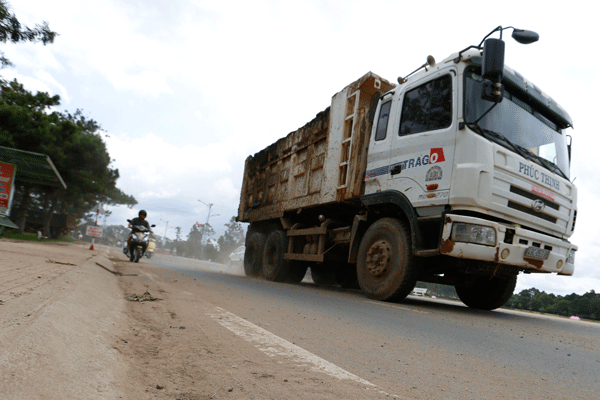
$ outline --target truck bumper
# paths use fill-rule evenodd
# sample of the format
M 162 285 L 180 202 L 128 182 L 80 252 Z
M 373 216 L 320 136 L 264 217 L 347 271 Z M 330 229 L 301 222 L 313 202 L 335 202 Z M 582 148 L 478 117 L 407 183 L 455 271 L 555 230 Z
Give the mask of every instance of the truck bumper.
M 440 254 L 466 259 L 481 260 L 520 267 L 530 272 L 557 273 L 561 275 L 572 275 L 574 271 L 574 257 L 568 258 L 570 252 L 579 249 L 574 245 L 568 242 L 550 236 L 524 229 L 517 225 L 503 224 L 479 218 L 450 214 L 445 217 L 441 241 Z M 486 245 L 456 241 L 452 241 L 452 228 L 456 223 L 461 223 L 489 227 L 495 230 L 496 236 L 495 245 Z M 544 249 L 547 254 L 545 259 L 531 257 L 525 254 L 529 247 Z

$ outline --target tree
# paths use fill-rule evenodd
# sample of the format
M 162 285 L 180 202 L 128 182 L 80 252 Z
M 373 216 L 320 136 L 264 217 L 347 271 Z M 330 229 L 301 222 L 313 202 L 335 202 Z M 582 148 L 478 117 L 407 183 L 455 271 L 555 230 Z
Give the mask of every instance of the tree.
M 222 262 L 225 261 L 231 252 L 243 244 L 245 236 L 244 228 L 241 223 L 236 221 L 236 217 L 232 216 L 229 222 L 226 225 L 225 223 L 226 229 L 225 233 L 217 240 L 219 247 L 219 252 L 217 260 Z
M 213 236 L 214 236 L 216 232 L 215 231 L 213 227 L 208 223 L 204 223 L 206 224 L 202 224 L 201 230 L 202 234 L 203 241 L 206 236 L 206 240 L 207 240 Z
M 592 290 L 580 296 L 574 293 L 564 296 L 558 296 L 546 293 L 535 288 L 530 288 L 512 296 L 512 298 L 506 303 L 505 307 L 510 308 L 521 309 L 549 313 L 564 316 L 576 316 L 583 318 L 594 320 L 600 320 L 600 295 L 596 293 Z
M 205 259 L 215 259 L 217 251 L 213 244 L 209 243 L 209 239 L 217 233 L 209 223 L 201 224 L 201 228 L 199 229 L 200 235 L 198 242 L 201 250 L 198 258 Z M 196 225 L 193 226 L 196 227 Z
M 50 30 L 47 22 L 42 22 L 42 24 L 37 24 L 33 29 L 21 25 L 15 15 L 10 13 L 10 6 L 6 0 L 0 0 L 0 42 L 5 43 L 9 41 L 15 43 L 27 41 L 34 42 L 41 42 L 45 45 L 49 43 L 53 43 L 57 33 Z M 0 66 L 3 67 L 11 66 L 12 64 L 4 55 L 0 50 Z
M 209 242 L 207 242 L 205 246 L 203 248 L 204 253 L 203 258 L 206 260 L 215 261 L 218 259 L 220 252 L 219 254 L 219 249 L 216 248 L 213 243 Z
M 202 237 L 202 232 L 195 223 L 190 230 L 187 237 L 187 254 L 189 257 L 198 258 L 200 257 L 200 253 Z
M 49 219 L 53 212 L 61 207 L 62 212 L 70 211 L 69 213 L 79 215 L 99 203 L 110 205 L 120 204 L 130 206 L 137 204 L 135 198 L 122 192 L 116 185 L 119 175 L 118 170 L 110 168 L 111 160 L 103 140 L 99 134 L 101 127 L 96 121 L 86 118 L 81 110 L 77 110 L 75 114 L 59 114 L 59 122 L 56 126 L 58 136 L 62 136 L 62 149 L 65 153 L 54 163 L 68 186 L 68 190 L 57 190 L 47 194 L 48 198 L 48 206 L 45 210 Z
M 116 185 L 119 175 L 119 171 L 110 167 L 111 161 L 104 142 L 100 135 L 101 127 L 94 119 L 86 118 L 81 110 L 77 110 L 74 114 L 54 112 L 50 113 L 50 107 L 58 105 L 60 100 L 59 96 L 50 96 L 46 93 L 40 92 L 34 95 L 15 80 L 9 83 L 2 84 L 2 96 L 0 100 L 0 145 L 49 155 L 67 185 L 67 190 L 43 185 L 23 185 L 19 190 L 18 202 L 21 213 L 16 223 L 23 231 L 27 212 L 31 208 L 44 210 L 45 216 L 43 234 L 50 237 L 50 224 L 54 212 L 67 213 L 81 219 L 86 212 L 98 203 L 113 205 L 120 204 L 131 206 L 137 204 L 135 198 L 122 192 Z
M 0 82 L 2 90 L 0 101 L 0 145 L 39 153 L 50 154 L 52 159 L 62 158 L 64 154 L 55 131 L 58 117 L 55 113 L 49 114 L 45 112 L 48 108 L 59 104 L 59 96 L 50 97 L 47 93 L 39 93 L 35 96 L 15 80 L 9 83 Z M 24 185 L 21 189 L 20 204 L 21 214 L 16 221 L 22 232 L 24 228 L 26 215 L 31 203 L 37 196 L 32 185 Z

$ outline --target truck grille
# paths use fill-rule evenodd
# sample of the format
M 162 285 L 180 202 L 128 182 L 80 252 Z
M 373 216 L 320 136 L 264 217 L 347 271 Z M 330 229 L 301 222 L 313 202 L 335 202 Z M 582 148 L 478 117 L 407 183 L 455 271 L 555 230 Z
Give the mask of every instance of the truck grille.
M 518 187 L 511 185 L 510 188 L 510 192 L 514 193 L 523 197 L 533 200 L 539 200 L 545 203 L 546 206 L 558 211 L 560 207 L 559 208 L 559 204 L 553 202 L 548 199 L 531 192 L 529 192 Z
M 553 223 L 557 223 L 557 218 L 550 215 L 535 211 L 534 209 L 529 206 L 517 203 L 513 201 L 508 201 L 508 207 L 533 216 Z M 543 202 L 545 206 L 551 208 L 558 211 L 560 207 L 559 204 L 553 202 L 546 198 L 539 196 L 534 193 L 529 192 L 518 187 L 511 185 L 510 188 L 510 192 L 526 198 L 532 200 L 538 200 Z

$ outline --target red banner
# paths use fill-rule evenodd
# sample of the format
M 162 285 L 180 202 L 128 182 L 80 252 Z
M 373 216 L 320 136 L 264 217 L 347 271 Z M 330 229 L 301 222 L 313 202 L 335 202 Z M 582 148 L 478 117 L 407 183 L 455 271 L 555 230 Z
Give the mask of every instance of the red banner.
M 11 191 L 13 186 L 15 166 L 11 164 L 0 162 L 0 208 L 9 208 L 9 203 L 11 196 Z

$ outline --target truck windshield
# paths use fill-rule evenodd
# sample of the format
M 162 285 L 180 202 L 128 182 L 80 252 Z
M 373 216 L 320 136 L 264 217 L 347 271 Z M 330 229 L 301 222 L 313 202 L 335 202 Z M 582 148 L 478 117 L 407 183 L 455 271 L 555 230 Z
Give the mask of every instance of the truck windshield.
M 569 179 L 569 162 L 566 138 L 561 129 L 555 124 L 509 90 L 505 89 L 503 100 L 495 106 L 474 125 L 472 123 L 476 121 L 495 104 L 481 98 L 483 83 L 482 77 L 474 73 L 467 73 L 465 80 L 465 122 L 474 130 L 492 140 L 539 164 L 550 171 Z

